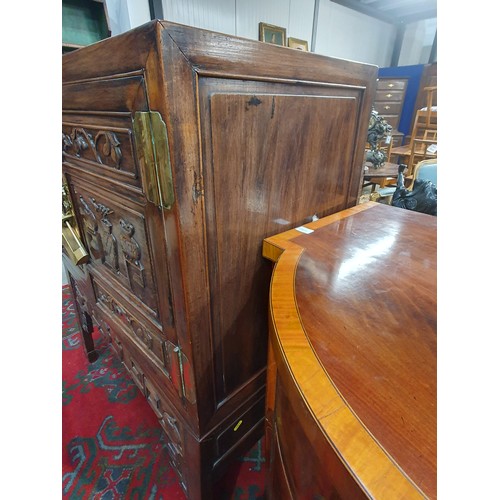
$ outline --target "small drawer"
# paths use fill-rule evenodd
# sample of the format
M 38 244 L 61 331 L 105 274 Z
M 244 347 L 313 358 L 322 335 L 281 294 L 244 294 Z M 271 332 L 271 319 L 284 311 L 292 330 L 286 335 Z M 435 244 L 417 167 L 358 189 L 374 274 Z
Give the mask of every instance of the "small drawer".
M 377 90 L 375 97 L 375 102 L 380 101 L 398 102 L 404 100 L 404 91 L 394 90 Z
M 396 79 L 388 79 L 380 78 L 377 85 L 377 90 L 402 90 L 406 89 L 407 84 L 407 80 L 403 79 L 402 80 Z
M 390 115 L 398 115 L 401 113 L 402 105 L 402 101 L 394 102 L 379 102 L 375 101 L 374 104 L 374 108 L 381 116 Z
M 109 178 L 135 188 L 142 188 L 140 170 L 137 162 L 132 130 L 132 121 L 130 117 L 122 117 L 105 120 L 101 117 L 89 116 L 82 116 L 72 113 L 63 113 L 62 148 L 63 158 L 65 162 L 79 169 Z
M 102 311 L 121 327 L 120 329 L 134 344 L 139 345 L 151 355 L 158 365 L 162 366 L 166 372 L 170 372 L 170 364 L 168 353 L 163 346 L 165 342 L 161 335 L 154 327 L 147 323 L 132 312 L 132 308 L 116 294 L 110 291 L 110 287 L 105 285 L 101 280 L 93 275 L 93 283 L 98 305 Z
M 259 421 L 259 417 L 262 417 L 262 426 L 264 426 L 263 418 L 265 411 L 265 399 L 264 396 L 248 409 L 240 416 L 231 422 L 232 423 L 217 436 L 217 445 L 218 451 L 217 456 L 222 456 L 227 452 L 241 440 L 242 440 L 247 433 L 250 432 L 255 425 L 255 423 Z
M 62 145 L 63 160 L 75 167 L 122 183 L 135 189 L 143 187 L 134 143 L 132 118 L 135 111 L 148 111 L 148 101 L 145 81 L 142 72 L 137 74 L 111 76 L 110 78 L 63 83 L 64 90 L 62 98 L 63 116 Z

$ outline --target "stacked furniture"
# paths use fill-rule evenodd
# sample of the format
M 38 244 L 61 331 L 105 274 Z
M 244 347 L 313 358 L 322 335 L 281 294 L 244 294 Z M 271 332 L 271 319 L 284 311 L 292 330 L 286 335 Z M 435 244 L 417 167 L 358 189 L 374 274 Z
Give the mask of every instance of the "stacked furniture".
M 189 499 L 211 498 L 213 483 L 236 456 L 250 446 L 263 434 L 267 346 L 267 299 L 272 266 L 260 254 L 265 237 L 356 205 L 360 192 L 366 135 L 378 68 L 156 20 L 124 34 L 101 41 L 63 56 L 63 130 L 62 135 L 63 179 L 67 187 L 64 258 L 78 310 L 87 353 L 93 359 L 92 332 L 96 326 L 106 335 L 159 419 L 167 437 L 171 462 Z
M 422 64 L 405 66 L 385 67 L 379 68 L 378 74 L 379 80 L 383 78 L 392 79 L 398 81 L 402 80 L 406 82 L 404 100 L 399 118 L 399 124 L 397 128 L 404 135 L 403 144 L 406 144 L 409 140 L 415 116 L 416 110 L 420 109 L 426 105 L 427 94 L 423 89 L 426 87 L 437 86 L 437 62 L 430 64 Z M 395 146 L 402 145 L 396 143 Z
M 385 119 L 392 127 L 392 140 L 391 145 L 395 147 L 403 145 L 404 135 L 399 129 L 399 125 L 408 82 L 406 78 L 393 78 L 379 77 L 377 84 L 377 89 L 373 106 L 376 111 L 385 118 Z

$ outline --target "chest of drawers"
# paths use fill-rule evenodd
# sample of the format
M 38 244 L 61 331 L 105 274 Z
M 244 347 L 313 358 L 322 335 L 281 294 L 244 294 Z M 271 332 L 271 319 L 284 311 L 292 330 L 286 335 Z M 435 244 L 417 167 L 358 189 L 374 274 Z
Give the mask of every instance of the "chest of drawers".
M 63 56 L 63 174 L 75 215 L 75 227 L 90 258 L 78 266 L 65 258 L 88 347 L 93 356 L 90 333 L 96 325 L 109 340 L 155 412 L 168 437 L 171 462 L 189 499 L 211 498 L 211 486 L 234 457 L 255 442 L 263 433 L 267 338 L 267 304 L 271 265 L 260 256 L 263 238 L 309 221 L 314 214 L 320 217 L 355 205 L 359 197 L 366 132 L 375 90 L 377 68 L 159 21 L 154 22 Z
M 403 78 L 396 79 L 394 78 L 387 78 L 379 77 L 373 105 L 375 110 L 386 119 L 393 129 L 393 147 L 399 146 L 403 143 L 404 135 L 398 129 L 400 119 L 405 97 L 408 80 Z

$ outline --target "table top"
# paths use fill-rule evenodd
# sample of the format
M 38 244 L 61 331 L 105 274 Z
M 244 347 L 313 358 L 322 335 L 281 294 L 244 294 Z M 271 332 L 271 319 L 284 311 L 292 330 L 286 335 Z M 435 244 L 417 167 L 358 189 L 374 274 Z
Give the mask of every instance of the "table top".
M 373 167 L 370 163 L 367 163 L 363 166 L 367 166 L 369 168 L 366 170 L 364 170 L 364 178 L 368 178 L 381 177 L 385 178 L 388 177 L 393 177 L 397 178 L 398 174 L 398 170 L 399 164 L 395 163 L 386 162 L 381 167 L 377 168 Z
M 276 262 L 270 293 L 270 311 L 279 348 L 314 418 L 354 476 L 374 498 L 387 497 L 389 487 L 393 498 L 420 497 L 436 498 L 437 494 L 437 462 L 436 451 L 437 417 L 436 356 L 437 348 L 436 265 L 436 217 L 381 204 L 369 202 L 303 226 L 312 231 L 307 235 L 295 229 L 264 240 L 263 255 Z
M 394 147 L 391 149 L 391 155 L 410 155 L 411 153 L 411 149 L 409 144 L 408 144 L 400 146 Z

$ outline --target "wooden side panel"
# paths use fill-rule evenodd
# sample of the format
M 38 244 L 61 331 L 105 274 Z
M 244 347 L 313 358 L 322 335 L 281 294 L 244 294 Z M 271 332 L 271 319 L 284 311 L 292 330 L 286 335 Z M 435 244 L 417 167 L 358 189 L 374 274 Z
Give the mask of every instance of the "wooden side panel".
M 323 216 L 348 207 L 352 179 L 357 168 L 354 162 L 354 147 L 363 93 L 359 88 L 300 86 L 263 82 L 245 82 L 204 78 L 200 81 L 201 121 L 204 155 L 205 196 L 214 343 L 217 347 L 216 354 L 217 401 L 221 402 L 266 365 L 267 339 L 267 293 L 272 268 L 261 256 L 262 240 L 268 236 L 310 221 L 314 215 Z
M 178 330 L 179 339 L 187 335 L 185 353 L 191 360 L 195 375 L 200 429 L 209 432 L 264 385 L 267 347 L 266 306 L 271 266 L 261 258 L 262 238 L 307 221 L 315 213 L 319 216 L 354 205 L 359 195 L 364 144 L 377 67 L 323 57 L 183 26 L 162 21 L 161 46 L 165 99 L 161 106 L 168 133 L 175 190 L 174 221 L 165 218 L 169 231 L 175 227 L 178 243 L 172 247 L 183 274 L 173 278 L 175 295 L 178 286 L 183 288 L 183 303 L 178 302 L 184 322 Z M 157 92 L 150 102 L 162 100 Z

